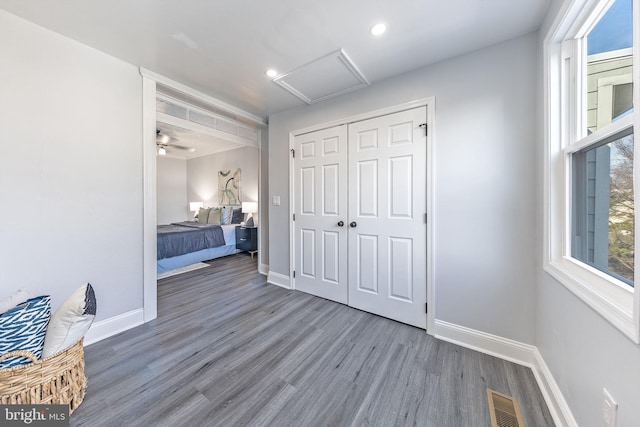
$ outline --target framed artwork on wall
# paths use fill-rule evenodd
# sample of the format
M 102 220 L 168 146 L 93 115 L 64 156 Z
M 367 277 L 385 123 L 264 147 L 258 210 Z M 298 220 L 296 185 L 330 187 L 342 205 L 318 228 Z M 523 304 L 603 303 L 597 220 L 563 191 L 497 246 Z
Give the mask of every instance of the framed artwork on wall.
M 218 183 L 219 205 L 223 206 L 228 205 L 240 205 L 241 203 L 240 197 L 241 179 L 241 169 L 237 168 L 218 172 Z

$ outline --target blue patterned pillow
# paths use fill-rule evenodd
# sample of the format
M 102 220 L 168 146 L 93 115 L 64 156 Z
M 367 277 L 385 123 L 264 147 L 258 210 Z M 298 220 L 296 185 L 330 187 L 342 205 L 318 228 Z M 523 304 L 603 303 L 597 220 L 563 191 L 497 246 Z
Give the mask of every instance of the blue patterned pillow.
M 10 310 L 0 315 L 0 355 L 17 350 L 25 350 L 33 353 L 39 358 L 41 357 L 46 330 L 50 317 L 50 296 L 46 295 L 29 299 Z M 0 368 L 5 368 L 30 363 L 30 360 L 20 357 L 12 357 L 0 362 Z

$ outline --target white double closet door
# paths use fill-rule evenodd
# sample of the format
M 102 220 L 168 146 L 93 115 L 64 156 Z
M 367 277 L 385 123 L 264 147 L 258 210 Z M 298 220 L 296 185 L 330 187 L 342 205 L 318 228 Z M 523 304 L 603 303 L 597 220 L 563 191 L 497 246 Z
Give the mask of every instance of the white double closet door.
M 297 136 L 294 140 L 294 215 L 295 288 L 299 290 L 405 323 L 426 329 L 426 250 L 427 246 L 426 205 L 426 133 L 423 125 L 426 121 L 426 106 Z

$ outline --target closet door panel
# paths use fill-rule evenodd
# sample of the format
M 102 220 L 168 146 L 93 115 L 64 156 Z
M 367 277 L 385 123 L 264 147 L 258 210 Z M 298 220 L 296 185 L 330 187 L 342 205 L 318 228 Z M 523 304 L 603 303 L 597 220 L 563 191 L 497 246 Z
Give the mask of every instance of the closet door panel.
M 361 217 L 378 218 L 378 181 L 379 171 L 377 158 L 361 161 L 356 163 L 357 173 L 357 182 L 355 188 L 354 195 L 357 200 L 357 217 Z
M 296 274 L 294 283 L 296 289 L 342 303 L 347 303 L 347 226 L 339 227 L 338 222 L 347 220 L 347 156 L 346 125 L 336 127 L 298 136 L 294 138 L 294 191 L 294 270 Z
M 424 129 L 419 126 L 426 121 L 426 106 L 406 111 L 349 124 L 349 221 L 350 225 L 349 232 L 349 305 L 376 314 L 426 329 L 426 221 L 426 137 Z

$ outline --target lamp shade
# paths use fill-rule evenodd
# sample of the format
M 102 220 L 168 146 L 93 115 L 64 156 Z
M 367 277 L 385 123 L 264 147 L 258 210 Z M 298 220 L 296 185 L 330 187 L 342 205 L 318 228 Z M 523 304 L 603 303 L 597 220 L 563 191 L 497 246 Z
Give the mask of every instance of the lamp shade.
M 242 202 L 242 213 L 257 213 L 258 211 L 258 203 L 256 202 Z
M 190 202 L 189 205 L 189 210 L 194 212 L 199 210 L 199 209 L 203 207 L 203 202 Z

